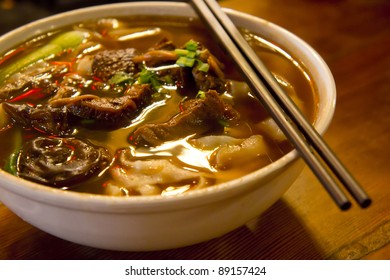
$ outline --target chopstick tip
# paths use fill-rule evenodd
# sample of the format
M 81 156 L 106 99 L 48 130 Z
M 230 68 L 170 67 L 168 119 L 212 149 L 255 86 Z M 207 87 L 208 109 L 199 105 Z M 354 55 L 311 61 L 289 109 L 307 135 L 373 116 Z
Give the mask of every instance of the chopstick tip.
M 370 198 L 368 198 L 364 199 L 364 200 L 360 202 L 360 206 L 363 208 L 366 208 L 371 205 L 372 201 Z
M 345 211 L 351 208 L 352 205 L 350 201 L 347 201 L 345 202 L 340 205 L 340 209 L 344 211 Z

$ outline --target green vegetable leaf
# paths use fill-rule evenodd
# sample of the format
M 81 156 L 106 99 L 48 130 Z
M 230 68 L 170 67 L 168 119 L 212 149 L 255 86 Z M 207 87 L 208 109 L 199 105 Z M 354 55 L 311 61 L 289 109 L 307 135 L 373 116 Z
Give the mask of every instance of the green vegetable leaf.
M 138 82 L 141 84 L 151 84 L 154 90 L 158 92 L 159 91 L 160 91 L 162 87 L 162 83 L 156 73 L 145 68 L 143 68 L 140 73 L 138 78 Z
M 12 153 L 5 164 L 4 169 L 6 171 L 14 175 L 18 174 L 17 173 L 17 164 L 19 153 L 19 151 L 15 151 L 17 152 Z
M 146 69 L 147 68 L 143 68 L 140 73 L 139 77 L 138 78 L 138 82 L 142 84 L 150 83 L 151 79 L 155 74 L 155 73 L 151 71 Z
M 162 86 L 160 81 L 158 80 L 156 76 L 152 76 L 150 79 L 150 82 L 153 88 L 157 91 L 159 91 Z
M 113 75 L 108 82 L 111 84 L 119 85 L 120 84 L 128 83 L 132 83 L 134 79 L 133 79 L 132 75 L 129 74 L 124 72 L 118 72 Z
M 0 70 L 0 85 L 4 82 L 6 78 L 22 70 L 26 67 L 40 60 L 51 58 L 53 56 L 57 55 L 63 51 L 70 49 L 73 49 L 80 45 L 85 38 L 87 33 L 80 31 L 70 31 L 59 35 L 47 44 L 41 47 L 25 56 L 14 63 L 7 66 Z
M 226 127 L 230 126 L 229 125 L 228 121 L 223 119 L 219 119 L 218 122 L 221 126 Z

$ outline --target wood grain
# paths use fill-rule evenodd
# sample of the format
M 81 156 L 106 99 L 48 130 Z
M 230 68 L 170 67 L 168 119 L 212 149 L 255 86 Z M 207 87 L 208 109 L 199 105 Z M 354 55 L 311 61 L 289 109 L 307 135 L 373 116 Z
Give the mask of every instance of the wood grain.
M 390 147 L 390 57 L 388 53 L 390 46 L 390 2 L 386 0 L 294 0 L 290 1 L 274 0 L 250 1 L 226 0 L 220 1 L 221 5 L 261 17 L 277 24 L 298 35 L 316 49 L 328 64 L 335 78 L 338 93 L 336 110 L 332 124 L 325 135 L 325 139 L 373 198 L 373 205 L 363 210 L 355 205 L 350 211 L 342 212 L 336 207 L 308 168 L 304 169 L 300 177 L 283 197 L 265 213 L 247 225 L 214 240 L 183 248 L 156 252 L 116 252 L 91 248 L 71 243 L 54 237 L 31 226 L 20 219 L 0 203 L 0 259 L 390 259 Z

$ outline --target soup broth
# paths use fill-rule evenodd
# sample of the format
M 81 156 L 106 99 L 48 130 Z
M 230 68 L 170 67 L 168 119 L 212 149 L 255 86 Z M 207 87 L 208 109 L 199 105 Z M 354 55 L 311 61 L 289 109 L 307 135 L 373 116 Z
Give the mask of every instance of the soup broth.
M 199 22 L 185 18 L 134 17 L 130 18 L 107 18 L 92 22 L 85 22 L 31 39 L 5 54 L 0 61 L 0 165 L 7 171 L 22 178 L 65 190 L 112 195 L 173 195 L 239 178 L 276 160 L 291 150 L 291 146 L 257 99 L 251 93 L 234 64 Z M 245 37 L 279 82 L 310 121 L 314 122 L 317 108 L 317 95 L 309 74 L 300 62 L 271 42 L 247 30 L 241 30 Z

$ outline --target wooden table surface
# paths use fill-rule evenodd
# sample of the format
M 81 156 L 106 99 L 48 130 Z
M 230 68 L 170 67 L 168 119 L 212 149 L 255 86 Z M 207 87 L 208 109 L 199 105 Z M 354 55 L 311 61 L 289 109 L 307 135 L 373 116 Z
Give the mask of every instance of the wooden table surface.
M 179 249 L 153 252 L 115 252 L 82 246 L 65 241 L 37 229 L 23 221 L 0 203 L 0 259 L 390 259 L 390 79 L 390 1 L 384 0 L 251 0 L 220 0 L 222 6 L 231 8 L 264 18 L 293 32 L 314 47 L 328 64 L 335 78 L 338 96 L 335 116 L 325 138 L 343 162 L 361 183 L 372 198 L 374 203 L 367 209 L 361 209 L 355 205 L 348 211 L 342 213 L 334 204 L 310 170 L 306 168 L 295 183 L 280 200 L 262 215 L 247 225 L 214 240 Z

